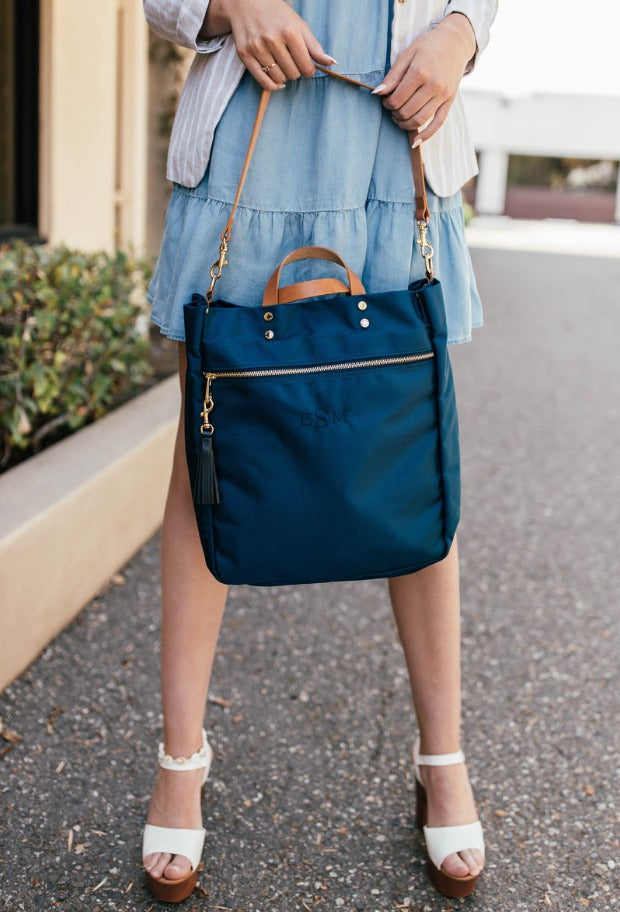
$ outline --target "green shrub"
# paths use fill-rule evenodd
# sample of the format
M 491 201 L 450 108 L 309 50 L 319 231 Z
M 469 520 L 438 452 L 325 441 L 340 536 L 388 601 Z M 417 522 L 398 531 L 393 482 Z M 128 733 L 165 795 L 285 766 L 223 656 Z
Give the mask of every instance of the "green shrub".
M 125 253 L 83 253 L 63 248 L 33 247 L 17 242 L 13 247 L 0 247 L 0 469 L 17 460 L 21 451 L 37 452 L 42 446 L 100 416 L 143 384 L 151 371 L 146 356 L 148 341 L 139 325 L 145 321 L 145 287 L 150 267 Z

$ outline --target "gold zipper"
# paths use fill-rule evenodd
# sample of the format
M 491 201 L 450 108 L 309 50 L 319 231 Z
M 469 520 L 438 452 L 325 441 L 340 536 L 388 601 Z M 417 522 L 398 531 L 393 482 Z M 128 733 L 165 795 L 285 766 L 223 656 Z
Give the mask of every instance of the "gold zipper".
M 415 362 L 429 359 L 434 357 L 434 352 L 420 354 L 369 359 L 351 362 L 329 363 L 304 367 L 256 369 L 240 371 L 203 372 L 204 378 L 212 380 L 223 378 L 242 378 L 246 377 L 255 378 L 278 376 L 309 374 L 349 369 L 395 365 Z
M 435 356 L 433 351 L 424 353 L 362 360 L 350 362 L 340 362 L 300 367 L 254 369 L 238 371 L 202 372 L 206 382 L 203 409 L 200 416 L 203 420 L 201 427 L 202 432 L 213 433 L 213 427 L 209 420 L 209 415 L 214 405 L 211 390 L 212 381 L 223 378 L 238 379 L 249 378 L 251 379 L 273 377 L 314 374 L 335 371 L 398 365 L 412 363 L 431 359 Z

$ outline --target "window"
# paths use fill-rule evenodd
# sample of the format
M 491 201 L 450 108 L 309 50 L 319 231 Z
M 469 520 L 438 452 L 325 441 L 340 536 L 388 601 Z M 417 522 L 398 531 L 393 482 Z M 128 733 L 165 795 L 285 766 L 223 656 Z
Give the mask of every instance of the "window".
M 19 236 L 34 241 L 37 237 L 38 212 L 39 106 L 39 0 L 0 0 L 0 241 Z

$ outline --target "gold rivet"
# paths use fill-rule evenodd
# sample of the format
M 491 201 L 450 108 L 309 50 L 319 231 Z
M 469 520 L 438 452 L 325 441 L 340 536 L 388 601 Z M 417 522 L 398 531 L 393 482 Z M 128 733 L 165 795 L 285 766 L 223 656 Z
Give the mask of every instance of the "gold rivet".
M 360 327 L 365 328 L 369 327 L 370 323 L 369 319 L 363 317 L 360 321 Z
M 357 306 L 359 310 L 363 311 L 367 309 L 367 303 L 362 300 L 358 302 Z
M 264 333 L 265 339 L 269 340 L 273 339 L 275 334 L 272 330 L 268 330 Z
M 268 322 L 269 322 L 274 319 L 273 318 L 273 313 L 267 310 L 264 314 L 264 320 Z

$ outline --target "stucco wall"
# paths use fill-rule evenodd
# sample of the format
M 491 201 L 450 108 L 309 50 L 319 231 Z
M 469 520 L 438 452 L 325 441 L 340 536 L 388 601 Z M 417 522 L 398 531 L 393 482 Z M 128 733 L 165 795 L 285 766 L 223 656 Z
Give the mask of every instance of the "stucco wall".
M 40 132 L 41 185 L 39 229 L 53 243 L 64 243 L 83 249 L 112 248 L 117 240 L 143 249 L 146 224 L 146 179 L 148 34 L 141 3 L 129 0 L 41 0 L 41 109 Z

